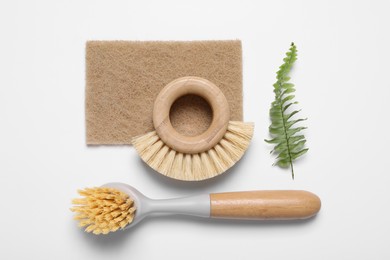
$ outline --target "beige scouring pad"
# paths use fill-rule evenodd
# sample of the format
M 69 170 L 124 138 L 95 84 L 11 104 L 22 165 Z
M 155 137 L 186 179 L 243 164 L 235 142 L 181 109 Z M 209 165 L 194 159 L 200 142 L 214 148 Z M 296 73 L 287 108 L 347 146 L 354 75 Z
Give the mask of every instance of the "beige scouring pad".
M 228 103 L 231 121 L 242 121 L 242 57 L 241 42 L 237 40 L 231 41 L 211 41 L 169 42 L 155 41 L 151 42 L 133 41 L 89 41 L 86 45 L 86 140 L 87 144 L 130 144 L 133 137 L 147 133 L 154 130 L 152 119 L 154 101 L 159 93 L 167 84 L 175 79 L 186 76 L 195 76 L 205 78 L 218 86 L 226 98 Z M 172 124 L 178 132 L 184 135 L 194 136 L 203 132 L 208 128 L 212 119 L 211 110 L 207 103 L 202 99 L 196 96 L 182 96 L 172 107 L 170 115 Z

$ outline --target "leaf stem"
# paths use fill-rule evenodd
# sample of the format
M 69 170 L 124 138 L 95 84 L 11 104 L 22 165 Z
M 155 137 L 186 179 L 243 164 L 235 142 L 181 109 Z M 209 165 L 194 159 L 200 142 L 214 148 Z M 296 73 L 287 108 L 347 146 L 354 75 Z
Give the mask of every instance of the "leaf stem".
M 284 132 L 286 140 L 287 149 L 289 156 L 289 160 L 291 168 L 292 175 L 292 179 L 294 179 L 294 170 L 293 165 L 291 152 L 290 147 L 289 139 L 287 135 L 287 131 L 285 117 L 284 118 L 283 108 L 281 104 L 280 106 L 280 110 L 282 117 Z
M 290 161 L 292 176 L 293 181 L 294 179 L 294 169 L 293 164 L 291 159 Z
M 294 171 L 291 153 L 289 139 L 287 135 L 286 121 L 285 118 L 283 111 L 283 107 L 282 106 L 281 101 L 283 97 L 283 92 L 279 97 L 279 102 L 277 102 L 281 105 L 279 106 L 281 115 L 282 116 L 283 126 L 285 137 L 286 138 L 287 150 L 289 155 L 289 159 L 292 175 L 292 179 L 294 179 Z M 279 88 L 281 91 L 282 87 L 282 83 L 280 83 L 284 81 L 284 74 L 278 81 Z M 291 60 L 293 56 L 290 56 L 289 60 L 285 63 L 289 65 L 290 65 L 291 61 Z M 294 45 L 292 42 L 292 46 Z

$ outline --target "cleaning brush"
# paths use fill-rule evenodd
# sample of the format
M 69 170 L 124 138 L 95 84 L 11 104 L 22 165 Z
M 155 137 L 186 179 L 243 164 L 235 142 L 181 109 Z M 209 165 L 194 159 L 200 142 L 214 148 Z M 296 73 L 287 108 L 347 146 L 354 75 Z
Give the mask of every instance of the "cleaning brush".
M 191 197 L 159 200 L 154 200 L 146 197 L 134 188 L 126 184 L 120 183 L 110 183 L 100 187 L 81 190 L 79 192 L 84 198 L 73 200 L 74 207 L 70 210 L 76 212 L 75 219 L 79 221 L 79 226 L 86 227 L 85 231 L 97 234 L 105 234 L 116 231 L 120 229 L 126 229 L 135 225 L 148 215 L 161 213 L 168 214 L 177 214 L 190 215 L 209 218 L 240 219 L 265 220 L 281 220 L 304 219 L 314 216 L 320 210 L 321 202 L 317 196 L 310 192 L 297 190 L 251 191 L 196 195 Z
M 171 178 L 188 181 L 209 179 L 224 172 L 231 167 L 241 158 L 248 147 L 253 134 L 254 123 L 247 123 L 236 121 L 229 121 L 230 117 L 230 112 L 228 103 L 224 95 L 219 88 L 209 81 L 205 79 L 197 77 L 183 77 L 173 81 L 163 88 L 155 100 L 153 111 L 153 123 L 156 130 L 133 138 L 132 143 L 142 159 L 151 167 L 158 172 Z M 178 133 L 173 127 L 170 121 L 169 113 L 174 101 L 181 97 L 189 94 L 197 95 L 204 98 L 211 106 L 213 113 L 213 118 L 210 127 L 203 133 L 197 136 L 184 136 Z
M 126 193 L 119 191 L 121 190 L 105 187 L 99 187 L 95 188 L 87 188 L 83 190 L 79 190 L 79 194 L 85 198 L 71 200 L 73 204 L 78 206 L 70 209 L 78 214 L 73 218 L 79 221 L 79 226 L 82 227 L 87 226 L 86 231 L 96 234 L 106 234 L 110 232 L 113 232 L 121 228 L 124 228 L 127 224 L 132 222 L 134 218 L 135 209 L 133 200 Z

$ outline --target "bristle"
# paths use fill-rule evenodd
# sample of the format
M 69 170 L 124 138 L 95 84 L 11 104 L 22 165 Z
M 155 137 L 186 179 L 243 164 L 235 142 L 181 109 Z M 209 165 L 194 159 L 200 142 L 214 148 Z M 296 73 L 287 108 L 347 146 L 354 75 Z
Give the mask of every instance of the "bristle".
M 168 174 L 166 175 L 172 178 L 178 179 L 182 176 L 183 170 L 183 157 L 184 157 L 182 153 L 178 153 L 178 151 L 175 156 L 175 158 L 173 162 L 172 167 Z
M 160 166 L 164 160 L 166 156 L 169 151 L 169 147 L 165 145 L 156 153 L 156 154 L 153 159 L 154 160 L 151 160 L 149 165 L 154 169 L 159 169 Z
M 183 165 L 183 175 L 185 179 L 191 179 L 193 177 L 192 168 L 192 155 L 190 154 L 184 154 Z
M 158 136 L 156 131 L 153 131 L 146 134 L 134 137 L 132 140 L 132 143 L 139 153 L 143 152 L 144 150 L 149 148 L 152 145 L 159 140 L 159 136 Z
M 79 227 L 85 227 L 85 232 L 91 232 L 97 235 L 100 234 L 106 234 L 117 230 L 124 227 L 133 221 L 136 209 L 133 200 L 126 194 L 116 189 L 101 187 L 96 188 L 88 188 L 79 191 L 79 194 L 85 198 L 71 200 L 74 205 L 71 211 L 76 212 L 74 219 L 79 221 Z
M 234 133 L 227 131 L 225 135 L 224 136 L 225 139 L 231 143 L 237 148 L 243 150 L 245 150 L 248 144 L 248 143 L 245 139 L 240 136 L 234 134 Z
M 153 160 L 155 156 L 159 151 L 164 144 L 161 140 L 158 140 L 157 142 L 152 145 L 147 149 L 145 149 L 141 155 L 148 164 L 152 163 L 151 162 L 151 160 Z
M 207 151 L 197 154 L 184 154 L 173 150 L 163 143 L 155 131 L 137 137 L 133 139 L 133 144 L 143 160 L 157 171 L 171 178 L 182 180 L 204 180 L 218 175 L 233 166 L 243 155 L 248 147 L 253 134 L 254 123 L 247 123 L 235 121 L 230 121 L 226 133 L 220 142 L 214 147 Z
M 206 179 L 215 176 L 217 171 L 216 170 L 212 161 L 208 154 L 209 153 L 204 152 L 200 154 L 202 165 L 203 172 L 203 176 L 207 176 L 203 179 Z
M 204 176 L 203 175 L 202 164 L 201 159 L 199 154 L 193 154 L 192 157 L 192 172 L 194 175 L 194 177 L 199 178 L 196 180 L 200 179 L 204 179 L 206 177 Z M 200 174 L 195 174 L 198 173 Z
M 222 173 L 225 169 L 225 167 L 221 164 L 220 159 L 214 149 L 215 148 L 213 148 L 208 151 L 208 156 L 209 154 L 212 163 L 214 164 L 216 171 L 217 174 Z
M 167 175 L 171 169 L 175 158 L 176 152 L 177 151 L 171 150 L 170 150 L 167 155 L 162 162 L 159 168 L 162 174 Z
M 237 162 L 240 158 L 242 154 L 241 149 L 238 148 L 230 142 L 223 138 L 220 142 L 219 144 L 222 146 L 226 153 L 228 153 L 231 158 L 234 162 Z
M 236 121 L 230 121 L 229 125 L 228 126 L 228 131 L 229 131 L 236 135 L 241 137 L 246 140 L 250 140 L 251 139 L 253 134 L 254 124 L 252 123 L 247 123 Z
M 220 144 L 217 144 L 214 148 L 217 154 L 221 165 L 223 165 L 224 171 L 229 168 L 231 168 L 229 167 L 235 163 L 235 162 L 232 158 L 224 149 Z

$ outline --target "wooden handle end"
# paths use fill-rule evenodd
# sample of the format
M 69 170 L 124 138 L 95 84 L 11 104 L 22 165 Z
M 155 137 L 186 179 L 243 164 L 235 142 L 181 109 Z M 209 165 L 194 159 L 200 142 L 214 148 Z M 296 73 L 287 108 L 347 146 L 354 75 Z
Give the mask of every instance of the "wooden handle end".
M 303 219 L 311 217 L 317 214 L 321 207 L 321 202 L 318 196 L 308 191 L 295 190 L 287 190 L 283 191 L 261 191 L 235 192 L 214 194 L 210 194 L 211 206 L 211 217 L 216 218 L 250 219 L 272 219 L 276 220 L 297 219 Z

